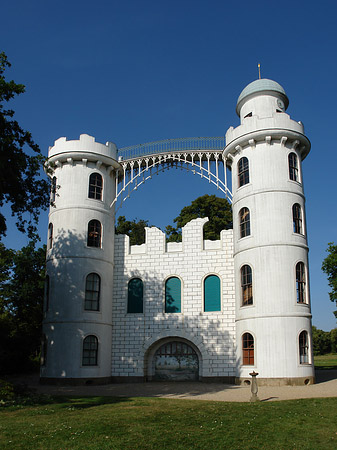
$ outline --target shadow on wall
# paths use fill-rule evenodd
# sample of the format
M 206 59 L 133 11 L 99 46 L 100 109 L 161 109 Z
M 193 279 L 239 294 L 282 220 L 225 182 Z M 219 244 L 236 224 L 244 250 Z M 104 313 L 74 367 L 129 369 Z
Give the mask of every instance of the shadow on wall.
M 77 277 L 79 273 L 78 267 L 82 262 L 82 258 L 88 258 L 88 250 L 95 253 L 101 249 L 88 249 L 86 246 L 86 237 L 77 234 L 71 231 L 60 230 L 55 238 L 52 248 L 47 251 L 47 256 L 46 260 L 47 266 L 47 273 L 50 278 L 50 284 L 49 288 L 50 296 L 48 311 L 58 317 L 62 316 L 67 313 L 69 306 L 69 299 L 74 304 L 81 299 L 83 302 L 83 286 L 79 286 Z
M 118 329 L 113 329 L 113 350 L 121 356 L 115 356 L 113 363 L 113 374 L 124 379 L 125 375 L 143 377 L 148 380 L 156 379 L 156 374 L 158 359 L 164 364 L 168 358 L 158 357 L 158 350 L 165 344 L 181 342 L 187 344 L 198 356 L 199 375 L 196 379 L 207 381 L 229 382 L 233 383 L 237 372 L 237 365 L 235 347 L 235 324 L 234 319 L 230 330 L 226 328 L 226 317 L 229 312 L 226 308 L 226 302 L 223 298 L 222 311 L 208 313 L 202 311 L 202 294 L 201 279 L 199 286 L 200 290 L 199 303 L 192 311 L 183 307 L 187 300 L 184 294 L 184 279 L 181 285 L 181 305 L 177 304 L 176 287 L 169 287 L 165 289 L 165 278 L 155 270 L 151 271 L 139 269 L 127 271 L 122 261 L 119 268 L 116 267 L 114 293 L 113 316 L 119 316 Z M 128 283 L 133 279 L 141 279 L 143 283 L 143 314 L 138 314 L 129 313 L 127 308 L 128 298 Z M 171 347 L 173 355 L 176 351 L 177 370 L 182 370 L 179 363 L 178 346 Z M 130 335 L 135 341 L 130 343 Z M 180 271 L 178 262 L 176 270 Z M 167 378 L 173 380 L 174 376 Z
M 104 259 L 103 254 L 106 255 L 101 248 L 87 247 L 87 238 L 70 230 L 60 229 L 54 239 L 52 248 L 47 251 L 47 274 L 49 278 L 49 289 L 47 286 L 44 308 L 43 345 L 47 350 L 42 351 L 42 361 L 41 375 L 48 373 L 59 374 L 54 376 L 67 377 L 69 370 L 66 366 L 72 358 L 75 366 L 81 363 L 81 343 L 84 333 L 81 321 L 83 317 L 83 324 L 93 317 L 93 322 L 100 322 L 103 315 L 108 316 L 111 324 L 111 305 L 106 305 L 106 301 L 100 301 L 98 310 L 84 310 L 86 282 L 86 276 L 90 273 L 98 273 L 104 284 L 104 290 L 112 281 L 112 276 L 102 278 Z M 68 345 L 67 340 L 71 336 L 78 341 Z M 55 328 L 57 323 L 62 324 L 62 333 Z M 68 356 L 64 358 L 64 365 L 61 353 L 63 349 Z M 70 325 L 72 321 L 75 325 Z M 62 349 L 65 344 L 66 348 Z

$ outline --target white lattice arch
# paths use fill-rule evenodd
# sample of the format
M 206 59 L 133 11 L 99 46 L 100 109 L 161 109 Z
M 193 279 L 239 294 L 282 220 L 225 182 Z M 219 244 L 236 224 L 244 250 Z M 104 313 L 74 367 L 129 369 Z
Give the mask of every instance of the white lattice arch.
M 206 151 L 177 153 L 172 152 L 168 153 L 156 154 L 120 161 L 122 167 L 122 171 L 116 170 L 116 196 L 110 206 L 116 205 L 118 210 L 125 200 L 129 198 L 132 192 L 136 190 L 147 181 L 151 179 L 153 175 L 158 174 L 169 168 L 179 168 L 193 173 L 198 175 L 203 179 L 215 185 L 217 189 L 224 193 L 226 198 L 231 202 L 232 200 L 232 194 L 227 184 L 227 167 L 226 160 L 223 160 L 222 152 Z M 120 198 L 120 203 L 118 207 L 117 204 Z

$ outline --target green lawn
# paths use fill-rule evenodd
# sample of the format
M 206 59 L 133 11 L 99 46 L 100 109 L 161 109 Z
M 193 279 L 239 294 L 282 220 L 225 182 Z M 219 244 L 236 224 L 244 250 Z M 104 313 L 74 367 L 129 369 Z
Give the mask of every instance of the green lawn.
M 337 354 L 335 353 L 330 353 L 332 354 L 320 355 L 314 356 L 314 364 L 316 368 L 321 369 L 337 369 Z
M 280 449 L 284 450 L 293 449 L 337 449 L 337 399 L 312 399 L 265 403 L 230 403 L 205 401 L 141 398 L 85 398 L 62 398 L 50 400 L 45 404 L 33 406 L 0 407 L 0 449 L 44 449 L 79 449 L 83 450 L 126 449 L 203 449 L 207 450 L 220 449 Z

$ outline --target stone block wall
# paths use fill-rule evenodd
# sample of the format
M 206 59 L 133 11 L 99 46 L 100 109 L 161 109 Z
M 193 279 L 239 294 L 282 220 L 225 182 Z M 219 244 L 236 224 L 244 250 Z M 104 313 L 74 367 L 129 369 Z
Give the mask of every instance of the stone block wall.
M 166 244 L 165 234 L 156 227 L 146 228 L 146 242 L 141 246 L 129 246 L 129 236 L 119 235 L 115 236 L 115 247 L 113 293 L 112 370 L 112 377 L 126 382 L 126 377 L 141 379 L 151 378 L 153 370 L 151 360 L 155 350 L 164 341 L 178 339 L 190 343 L 199 356 L 200 378 L 206 379 L 235 377 L 236 368 L 235 347 L 235 309 L 233 247 L 233 230 L 222 230 L 220 241 L 203 241 L 203 227 L 208 218 L 191 220 L 182 230 L 182 243 Z M 221 312 L 204 312 L 203 301 L 203 287 L 204 279 L 211 274 L 219 276 L 221 283 Z M 172 276 L 181 278 L 181 313 L 165 313 L 165 281 Z M 128 281 L 135 277 L 143 280 L 144 295 L 143 313 L 127 313 Z

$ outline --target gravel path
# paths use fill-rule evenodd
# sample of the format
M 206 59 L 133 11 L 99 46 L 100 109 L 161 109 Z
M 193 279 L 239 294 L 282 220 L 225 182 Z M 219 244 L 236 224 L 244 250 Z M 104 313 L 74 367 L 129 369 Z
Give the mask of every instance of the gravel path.
M 216 383 L 188 382 L 162 382 L 140 383 L 111 384 L 99 386 L 58 386 L 40 385 L 38 375 L 32 375 L 25 377 L 15 377 L 10 381 L 24 383 L 37 392 L 42 394 L 59 395 L 93 396 L 144 397 L 156 397 L 222 401 L 237 402 L 249 402 L 251 394 L 249 386 L 239 386 Z M 337 397 L 337 370 L 318 370 L 316 374 L 317 383 L 313 385 L 299 386 L 287 386 L 259 387 L 258 397 L 262 401 L 272 401 L 307 398 L 333 397 Z

